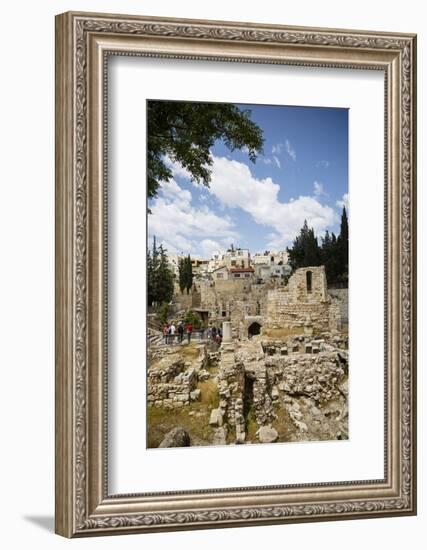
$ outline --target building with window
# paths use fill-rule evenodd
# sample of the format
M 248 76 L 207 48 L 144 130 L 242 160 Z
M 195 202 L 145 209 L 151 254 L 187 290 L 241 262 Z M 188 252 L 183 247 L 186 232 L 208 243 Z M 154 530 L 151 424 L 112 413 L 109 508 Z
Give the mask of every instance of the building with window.
M 230 278 L 230 274 L 228 269 L 226 266 L 222 266 L 217 268 L 212 272 L 212 277 L 214 281 L 223 280 L 227 280 Z
M 232 279 L 250 279 L 253 277 L 254 273 L 254 269 L 251 267 L 231 267 L 229 271 L 231 280 Z
M 224 255 L 224 265 L 230 269 L 233 268 L 251 268 L 251 257 L 249 249 L 235 248 L 234 245 L 231 245 L 230 249 L 228 249 Z
M 253 266 L 260 265 L 286 265 L 288 262 L 288 255 L 287 251 L 271 251 L 267 250 L 262 253 L 257 253 L 252 257 L 251 261 Z

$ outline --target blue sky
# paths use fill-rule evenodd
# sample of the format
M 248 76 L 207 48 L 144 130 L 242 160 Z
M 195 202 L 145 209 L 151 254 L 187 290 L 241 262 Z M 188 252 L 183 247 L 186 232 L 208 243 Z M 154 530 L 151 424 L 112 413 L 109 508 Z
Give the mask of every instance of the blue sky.
M 231 244 L 250 249 L 252 253 L 265 250 L 280 250 L 291 244 L 306 219 L 320 237 L 327 229 L 338 234 L 342 206 L 348 202 L 348 113 L 347 109 L 282 106 L 238 105 L 252 111 L 251 118 L 262 128 L 264 137 L 264 153 L 252 164 L 245 151 L 237 150 L 232 152 L 219 140 L 211 150 L 213 160 L 212 179 L 209 189 L 191 182 L 189 176 L 183 167 L 167 159 L 173 173 L 173 180 L 163 185 L 157 198 L 149 202 L 152 213 L 148 218 L 149 238 L 155 234 L 171 253 L 184 253 L 208 258 L 214 251 L 227 249 Z

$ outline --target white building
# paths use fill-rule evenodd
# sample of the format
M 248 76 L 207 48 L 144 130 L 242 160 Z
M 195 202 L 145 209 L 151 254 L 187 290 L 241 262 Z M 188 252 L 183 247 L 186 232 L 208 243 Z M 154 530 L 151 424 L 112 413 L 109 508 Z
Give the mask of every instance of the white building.
M 209 261 L 208 266 L 208 272 L 211 273 L 215 270 L 224 265 L 224 253 L 218 251 L 218 252 L 213 253 L 212 257 Z
M 292 270 L 288 262 L 288 255 L 287 251 L 268 251 L 268 250 L 263 253 L 257 253 L 252 258 L 252 264 L 255 269 L 255 277 L 264 281 L 271 278 L 283 278 L 290 275 Z
M 212 275 L 212 277 L 214 281 L 219 280 L 227 280 L 230 278 L 230 274 L 228 269 L 226 266 L 222 266 L 213 270 Z
M 229 269 L 234 268 L 251 268 L 251 257 L 249 249 L 235 248 L 233 244 L 224 255 L 224 263 Z
M 179 260 L 184 256 L 179 255 L 175 254 L 177 255 L 168 255 L 168 262 L 171 269 L 173 273 L 177 276 L 178 276 L 179 272 Z
M 192 270 L 193 274 L 197 277 L 203 277 L 207 275 L 208 271 L 209 264 L 209 260 L 201 258 L 192 258 Z
M 288 262 L 288 255 L 287 251 L 268 251 L 268 250 L 262 253 L 257 253 L 252 257 L 251 261 L 253 265 L 286 265 Z
M 251 279 L 254 275 L 254 269 L 251 267 L 232 267 L 229 271 L 231 280 L 232 279 Z
M 275 278 L 283 278 L 290 275 L 292 270 L 289 264 L 282 265 L 266 264 L 259 264 L 255 266 L 255 277 L 264 281 L 268 279 Z

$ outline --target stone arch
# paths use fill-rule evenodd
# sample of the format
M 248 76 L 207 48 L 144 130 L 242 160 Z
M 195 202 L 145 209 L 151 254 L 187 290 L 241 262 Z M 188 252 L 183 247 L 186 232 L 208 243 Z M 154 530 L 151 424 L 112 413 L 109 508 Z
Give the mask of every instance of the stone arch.
M 252 336 L 259 335 L 261 330 L 261 324 L 255 321 L 251 323 L 248 328 L 248 338 L 251 338 Z

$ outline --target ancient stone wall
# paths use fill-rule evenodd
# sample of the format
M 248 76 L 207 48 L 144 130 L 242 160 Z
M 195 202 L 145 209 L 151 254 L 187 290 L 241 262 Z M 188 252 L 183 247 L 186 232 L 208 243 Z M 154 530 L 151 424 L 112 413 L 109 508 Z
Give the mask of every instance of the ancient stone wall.
M 201 295 L 199 291 L 190 290 L 189 295 L 185 290 L 182 294 L 179 289 L 179 288 L 175 290 L 174 297 L 171 308 L 173 313 L 175 313 L 182 310 L 186 310 L 198 307 L 200 306 L 201 299 Z
M 243 292 L 248 293 L 251 291 L 251 282 L 247 280 L 231 279 L 227 280 L 221 280 L 215 281 L 215 288 L 222 296 L 227 297 L 232 297 Z
M 251 390 L 251 403 L 258 427 L 270 427 L 277 417 L 276 406 L 285 407 L 295 431 L 295 440 L 304 439 L 347 437 L 347 397 L 348 357 L 346 336 L 339 335 L 329 338 L 328 342 L 324 339 L 311 339 L 307 337 L 292 337 L 274 342 L 270 340 L 263 341 L 258 339 L 239 343 L 237 347 L 229 343 L 221 350 L 219 381 L 220 407 L 212 412 L 212 424 L 219 426 L 226 425 L 236 435 L 236 442 L 245 442 L 247 388 L 249 383 Z
M 344 288 L 338 288 L 336 289 L 332 288 L 328 288 L 328 294 L 333 300 L 339 303 L 340 309 L 341 319 L 343 324 L 347 325 L 349 321 L 348 311 L 349 303 L 349 293 L 348 289 Z
M 291 303 L 317 303 L 326 301 L 328 297 L 327 294 L 327 286 L 326 275 L 324 266 L 319 266 L 315 267 L 298 268 L 290 278 L 287 287 L 289 292 L 288 296 Z
M 218 379 L 218 385 L 220 401 L 219 406 L 220 413 L 223 420 L 231 426 L 236 426 L 236 410 L 240 413 L 241 398 L 242 398 L 244 386 L 244 365 L 235 363 L 234 350 L 234 344 L 223 343 L 221 350 L 220 365 L 220 369 Z M 238 425 L 242 419 L 237 416 Z
M 341 329 L 341 307 L 336 301 L 332 302 L 327 293 L 327 286 L 324 266 L 298 269 L 292 276 L 287 286 L 269 291 L 267 297 L 266 319 L 265 328 L 270 329 L 282 329 L 287 330 L 291 333 L 302 333 L 312 331 L 317 334 L 328 331 L 335 331 Z
M 148 370 L 148 395 L 147 397 L 148 405 L 167 408 L 167 409 L 178 408 L 189 404 L 191 400 L 196 400 L 199 396 L 200 390 L 196 390 L 196 386 L 198 378 L 196 370 L 192 368 L 186 370 L 186 363 L 180 358 L 176 358 L 164 357 L 155 367 Z
M 270 291 L 268 295 L 267 308 L 267 318 L 266 326 L 275 329 L 289 329 L 290 332 L 301 333 L 312 328 L 315 333 L 319 333 L 332 330 L 338 330 L 340 323 L 340 309 L 338 305 L 327 302 L 315 304 L 309 303 L 289 303 L 287 293 L 280 291 Z
M 293 354 L 286 356 L 276 355 L 266 357 L 265 364 L 273 394 L 277 395 L 281 392 L 285 392 L 288 396 L 299 397 L 304 396 L 312 399 L 319 405 L 340 397 L 340 384 L 347 374 L 347 353 L 343 351 L 324 351 L 315 355 L 309 354 Z

